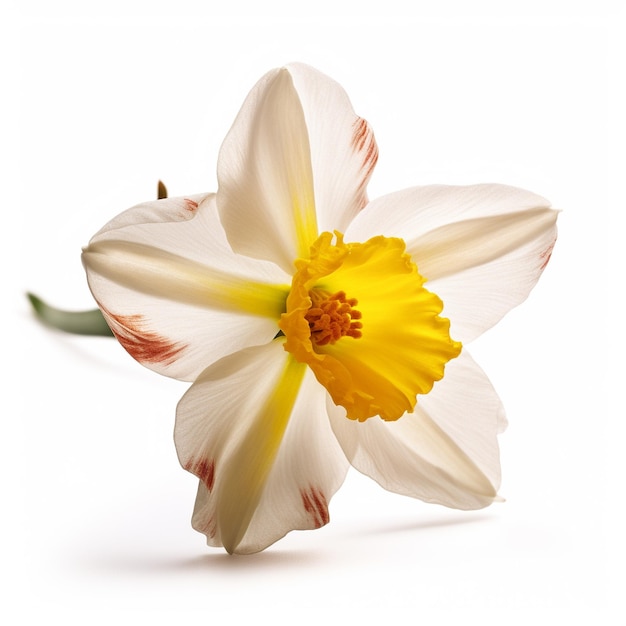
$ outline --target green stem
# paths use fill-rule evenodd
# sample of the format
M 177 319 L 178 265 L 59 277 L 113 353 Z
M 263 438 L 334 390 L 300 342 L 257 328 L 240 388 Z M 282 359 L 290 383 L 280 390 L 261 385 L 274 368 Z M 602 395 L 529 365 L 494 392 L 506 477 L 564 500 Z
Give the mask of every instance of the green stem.
M 100 310 L 99 309 L 77 312 L 61 310 L 50 306 L 38 297 L 31 293 L 27 293 L 28 298 L 38 319 L 45 324 L 51 327 L 70 333 L 82 335 L 91 335 L 112 337 L 113 335 Z

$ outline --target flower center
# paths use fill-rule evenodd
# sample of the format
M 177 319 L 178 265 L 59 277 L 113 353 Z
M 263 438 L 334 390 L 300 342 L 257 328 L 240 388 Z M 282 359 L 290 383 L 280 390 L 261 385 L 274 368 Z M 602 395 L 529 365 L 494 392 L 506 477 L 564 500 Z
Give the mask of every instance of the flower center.
M 362 313 L 354 308 L 358 303 L 357 298 L 346 298 L 345 292 L 340 291 L 331 295 L 326 291 L 321 289 L 312 289 L 309 293 L 312 305 L 304 316 L 309 325 L 312 341 L 318 346 L 324 346 L 328 344 L 333 344 L 345 336 L 359 338 L 363 335 L 360 329 L 364 325 L 359 321 L 352 320 L 361 320 Z
M 429 393 L 435 382 L 443 377 L 445 364 L 461 352 L 461 344 L 449 338 L 449 320 L 438 316 L 444 305 L 437 296 L 423 287 L 425 281 L 406 252 L 404 241 L 397 238 L 375 237 L 364 243 L 343 243 L 343 235 L 324 232 L 311 247 L 310 258 L 295 260 L 296 270 L 279 326 L 284 336 L 284 349 L 292 354 L 297 361 L 307 364 L 336 404 L 345 407 L 347 418 L 362 421 L 377 415 L 386 420 L 395 420 L 414 409 L 418 395 Z M 350 336 L 358 341 L 339 340 Z M 393 323 L 389 322 L 393 311 Z

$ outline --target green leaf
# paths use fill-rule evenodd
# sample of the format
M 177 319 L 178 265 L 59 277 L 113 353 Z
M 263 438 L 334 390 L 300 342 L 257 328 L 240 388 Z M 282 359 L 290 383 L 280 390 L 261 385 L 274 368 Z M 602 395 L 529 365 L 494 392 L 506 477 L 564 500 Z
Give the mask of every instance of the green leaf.
M 70 333 L 82 335 L 89 335 L 113 337 L 113 334 L 99 309 L 75 312 L 62 310 L 52 307 L 33 294 L 28 293 L 27 296 L 33 307 L 35 313 L 39 320 L 48 326 Z

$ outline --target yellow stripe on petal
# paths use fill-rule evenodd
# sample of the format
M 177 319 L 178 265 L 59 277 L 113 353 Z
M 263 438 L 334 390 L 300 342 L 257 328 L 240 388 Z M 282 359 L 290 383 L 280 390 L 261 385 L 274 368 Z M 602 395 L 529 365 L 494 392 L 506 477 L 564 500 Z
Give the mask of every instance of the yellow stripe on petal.
M 171 300 L 199 306 L 246 313 L 276 319 L 284 310 L 288 290 L 287 286 L 260 283 L 218 270 L 147 245 L 118 240 L 107 240 L 91 244 L 83 252 L 83 262 L 91 270 L 116 283 L 133 290 Z
M 312 189 L 307 189 L 302 198 L 293 196 L 293 209 L 296 234 L 298 245 L 298 252 L 299 256 L 303 256 L 308 253 L 311 245 L 318 237 L 317 223 L 315 205 Z
M 220 491 L 220 499 L 217 505 L 222 542 L 228 552 L 232 553 L 243 538 L 262 495 L 265 484 L 278 452 L 307 367 L 297 361 L 289 354 L 273 392 L 259 409 L 255 420 L 238 449 L 233 454 L 228 463 L 228 473 L 224 476 Z
M 310 366 L 320 383 L 326 387 L 335 403 L 345 407 L 349 418 L 362 421 L 377 414 L 385 420 L 395 420 L 414 409 L 417 395 L 429 393 L 435 381 L 443 377 L 446 362 L 460 354 L 461 344 L 450 339 L 448 320 L 439 316 L 443 306 L 441 300 L 423 287 L 425 281 L 406 252 L 404 241 L 396 238 L 376 237 L 364 243 L 344 244 L 341 234 L 333 245 L 331 233 L 323 233 L 312 247 L 310 260 L 298 260 L 286 311 L 279 324 L 286 337 L 285 348 L 298 360 Z
M 233 251 L 250 257 L 272 261 L 288 273 L 292 272 L 294 258 L 308 255 L 310 246 L 318 237 L 313 171 L 308 127 L 301 101 L 289 70 L 283 69 L 267 74 L 251 92 L 222 146 L 218 163 L 218 178 L 219 186 L 217 198 L 221 221 Z
M 297 255 L 302 256 L 308 254 L 311 245 L 318 238 L 318 230 L 314 196 L 310 146 L 307 127 L 301 102 L 291 76 L 284 68 L 278 75 L 267 93 L 266 98 L 271 105 L 265 119 L 272 133 L 268 138 L 268 146 L 271 146 L 276 171 L 267 173 L 268 177 L 279 177 L 274 182 L 275 188 L 284 188 L 284 197 L 291 200 L 288 215 L 292 216 L 297 244 Z

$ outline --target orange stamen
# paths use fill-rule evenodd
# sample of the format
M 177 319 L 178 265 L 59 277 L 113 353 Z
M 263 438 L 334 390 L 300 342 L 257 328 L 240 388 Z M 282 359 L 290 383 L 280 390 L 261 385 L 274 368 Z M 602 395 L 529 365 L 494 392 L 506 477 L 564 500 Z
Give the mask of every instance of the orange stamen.
M 361 329 L 363 326 L 361 322 L 352 320 L 358 320 L 362 317 L 361 312 L 354 308 L 359 302 L 354 298 L 346 298 L 345 292 L 341 291 L 331 295 L 324 291 L 314 289 L 309 294 L 311 298 L 312 304 L 305 316 L 311 332 L 311 339 L 316 345 L 321 346 L 334 343 L 344 336 L 348 336 L 359 339 L 362 335 Z

